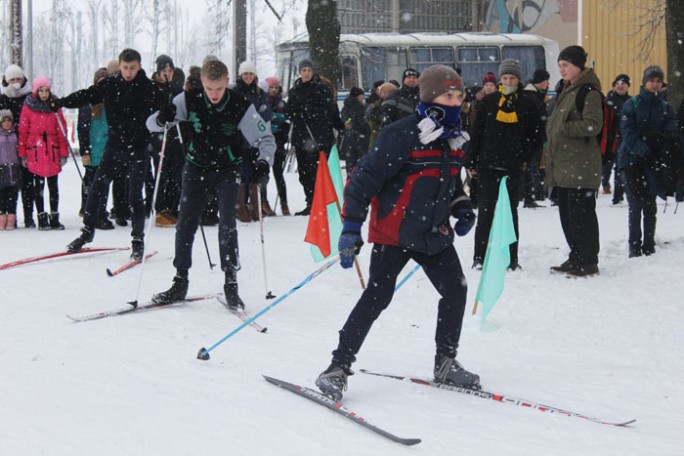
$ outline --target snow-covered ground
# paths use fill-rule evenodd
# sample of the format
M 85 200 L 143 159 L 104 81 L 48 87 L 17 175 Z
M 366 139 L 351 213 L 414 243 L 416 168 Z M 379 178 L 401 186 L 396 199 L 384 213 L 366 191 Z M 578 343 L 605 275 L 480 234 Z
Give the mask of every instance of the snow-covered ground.
M 484 388 L 607 419 L 638 419 L 630 428 L 617 428 L 357 373 L 351 378 L 344 404 L 375 424 L 401 436 L 422 438 L 422 443 L 410 448 L 393 443 L 325 409 L 265 382 L 261 373 L 309 386 L 327 365 L 340 328 L 361 292 L 356 273 L 334 266 L 283 301 L 258 321 L 269 329 L 265 335 L 246 328 L 213 351 L 211 361 L 196 360 L 199 347 L 210 346 L 241 323 L 216 301 L 204 301 L 149 312 L 75 324 L 64 315 L 82 315 L 120 306 L 137 297 L 140 267 L 110 279 L 104 272 L 126 261 L 127 252 L 74 257 L 0 271 L 0 456 L 65 455 L 305 455 L 309 454 L 536 455 L 682 455 L 684 422 L 684 317 L 682 267 L 684 213 L 673 214 L 673 205 L 658 213 L 657 254 L 649 258 L 627 259 L 627 205 L 611 206 L 609 196 L 600 195 L 598 202 L 601 232 L 600 277 L 576 280 L 549 274 L 548 267 L 563 262 L 567 253 L 556 208 L 519 209 L 521 232 L 520 261 L 524 270 L 507 274 L 505 293 L 488 320 L 494 329 L 480 330 L 479 317 L 469 315 L 480 272 L 470 270 L 473 235 L 455 240 L 471 289 L 458 359 L 481 376 Z M 407 282 L 372 329 L 354 367 L 429 378 L 432 371 L 437 295 L 420 270 Z M 307 218 L 278 216 L 264 221 L 268 290 L 282 296 L 316 268 L 303 241 Z M 22 229 L 0 233 L 0 263 L 62 250 L 78 233 L 78 178 L 72 163 L 60 178 L 63 233 Z M 266 301 L 259 223 L 239 224 L 242 267 L 239 277 L 242 296 L 253 315 L 274 301 Z M 141 302 L 169 286 L 173 275 L 173 229 L 152 228 L 147 237 L 148 248 L 161 252 L 146 264 L 139 296 Z M 223 275 L 218 268 L 210 271 L 201 238 L 197 237 L 189 294 L 196 295 L 222 291 Z M 129 227 L 97 232 L 93 246 L 129 246 Z M 295 174 L 287 174 L 292 210 L 303 208 L 303 195 Z M 219 261 L 215 226 L 205 229 L 214 263 Z M 370 250 L 367 245 L 359 256 L 366 278 Z

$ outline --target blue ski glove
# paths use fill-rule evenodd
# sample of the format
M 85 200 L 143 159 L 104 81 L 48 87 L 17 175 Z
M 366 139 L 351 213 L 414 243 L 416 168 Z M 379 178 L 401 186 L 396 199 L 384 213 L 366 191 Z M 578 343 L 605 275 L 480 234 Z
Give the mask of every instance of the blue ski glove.
M 476 216 L 472 209 L 468 208 L 462 208 L 457 210 L 455 217 L 458 219 L 454 226 L 454 230 L 458 236 L 464 236 L 471 230 L 474 225 L 476 220 Z
M 338 247 L 340 259 L 340 265 L 345 269 L 351 268 L 353 264 L 355 256 L 359 253 L 361 248 L 364 243 L 360 233 L 361 223 L 348 220 L 343 223 L 343 230 L 338 242 Z

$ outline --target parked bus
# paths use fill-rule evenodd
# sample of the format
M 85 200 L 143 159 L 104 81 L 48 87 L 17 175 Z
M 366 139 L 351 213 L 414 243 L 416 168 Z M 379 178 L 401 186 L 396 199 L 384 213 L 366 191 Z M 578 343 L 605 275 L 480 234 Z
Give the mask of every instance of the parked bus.
M 421 71 L 433 64 L 442 64 L 461 69 L 463 79 L 466 86 L 480 85 L 485 73 L 492 72 L 498 75 L 498 67 L 501 60 L 511 58 L 520 62 L 522 71 L 522 82 L 527 83 L 536 69 L 545 68 L 551 75 L 551 88 L 560 78 L 557 66 L 559 49 L 556 41 L 530 34 L 456 33 L 417 33 L 407 34 L 385 33 L 370 33 L 366 34 L 341 34 L 339 47 L 340 71 L 337 82 L 338 92 L 342 97 L 354 86 L 370 90 L 374 81 L 393 79 L 401 83 L 402 72 L 408 67 Z M 276 62 L 278 74 L 286 91 L 299 76 L 296 68 L 302 59 L 309 58 L 308 35 L 303 35 L 278 45 Z

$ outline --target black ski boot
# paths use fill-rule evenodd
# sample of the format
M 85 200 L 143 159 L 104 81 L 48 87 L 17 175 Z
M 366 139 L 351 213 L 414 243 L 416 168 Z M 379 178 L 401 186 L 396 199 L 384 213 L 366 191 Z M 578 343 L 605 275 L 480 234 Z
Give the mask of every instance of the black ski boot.
M 232 310 L 244 309 L 245 306 L 238 293 L 238 287 L 237 282 L 226 282 L 224 285 L 224 291 L 227 307 Z
M 53 212 L 49 214 L 49 221 L 50 229 L 55 230 L 65 230 L 65 226 L 59 222 L 59 213 L 57 212 Z
M 349 366 L 343 366 L 333 361 L 327 369 L 319 375 L 315 382 L 316 385 L 324 395 L 328 396 L 337 402 L 341 401 L 345 390 L 347 389 L 347 378 L 355 373 L 351 370 Z
M 45 212 L 40 212 L 42 213 L 38 213 L 38 229 L 42 231 L 51 230 L 51 227 L 49 221 L 48 214 Z
M 169 304 L 175 302 L 185 300 L 189 286 L 189 282 L 187 276 L 176 275 L 173 279 L 173 284 L 169 289 L 163 292 L 153 295 L 152 302 L 159 304 Z
M 144 251 L 144 243 L 143 239 L 134 238 L 131 243 L 132 252 L 130 258 L 138 261 L 143 259 Z
M 462 365 L 452 357 L 444 355 L 436 355 L 435 359 L 434 376 L 434 382 L 439 383 L 473 389 L 480 389 L 480 379 L 478 375 L 464 369 Z
M 81 230 L 81 235 L 78 237 L 67 246 L 67 250 L 70 252 L 77 252 L 81 250 L 85 244 L 92 242 L 94 238 L 94 231 L 89 228 L 84 226 Z

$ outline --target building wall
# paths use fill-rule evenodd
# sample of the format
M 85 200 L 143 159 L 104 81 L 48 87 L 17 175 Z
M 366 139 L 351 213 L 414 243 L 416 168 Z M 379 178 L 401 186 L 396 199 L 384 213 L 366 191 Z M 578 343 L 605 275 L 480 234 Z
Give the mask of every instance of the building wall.
M 480 23 L 482 31 L 537 34 L 557 41 L 561 50 L 568 45 L 577 44 L 583 45 L 589 56 L 589 61 L 594 61 L 596 71 L 602 82 L 603 89 L 607 92 L 615 76 L 622 73 L 628 74 L 633 80 L 631 93 L 636 93 L 641 80 L 643 69 L 650 64 L 657 64 L 666 69 L 667 65 L 665 27 L 664 21 L 655 32 L 653 49 L 648 57 L 641 56 L 640 43 L 647 34 L 646 30 L 638 32 L 638 24 L 646 22 L 639 17 L 644 15 L 650 7 L 656 4 L 658 0 L 553 0 L 483 0 Z
M 651 64 L 660 65 L 667 73 L 667 63 L 665 25 L 664 21 L 655 33 L 653 49 L 648 57 L 640 56 L 640 43 L 646 35 L 646 31 L 638 31 L 638 24 L 644 21 L 638 18 L 646 12 L 646 8 L 655 4 L 657 0 L 640 0 L 641 7 L 636 6 L 636 2 L 629 0 L 609 1 L 584 0 L 582 4 L 582 45 L 588 53 L 590 60 L 595 60 L 595 69 L 602 83 L 603 89 L 607 91 L 616 75 L 623 73 L 627 74 L 633 79 L 630 93 L 636 94 L 641 83 L 641 77 L 644 69 Z

